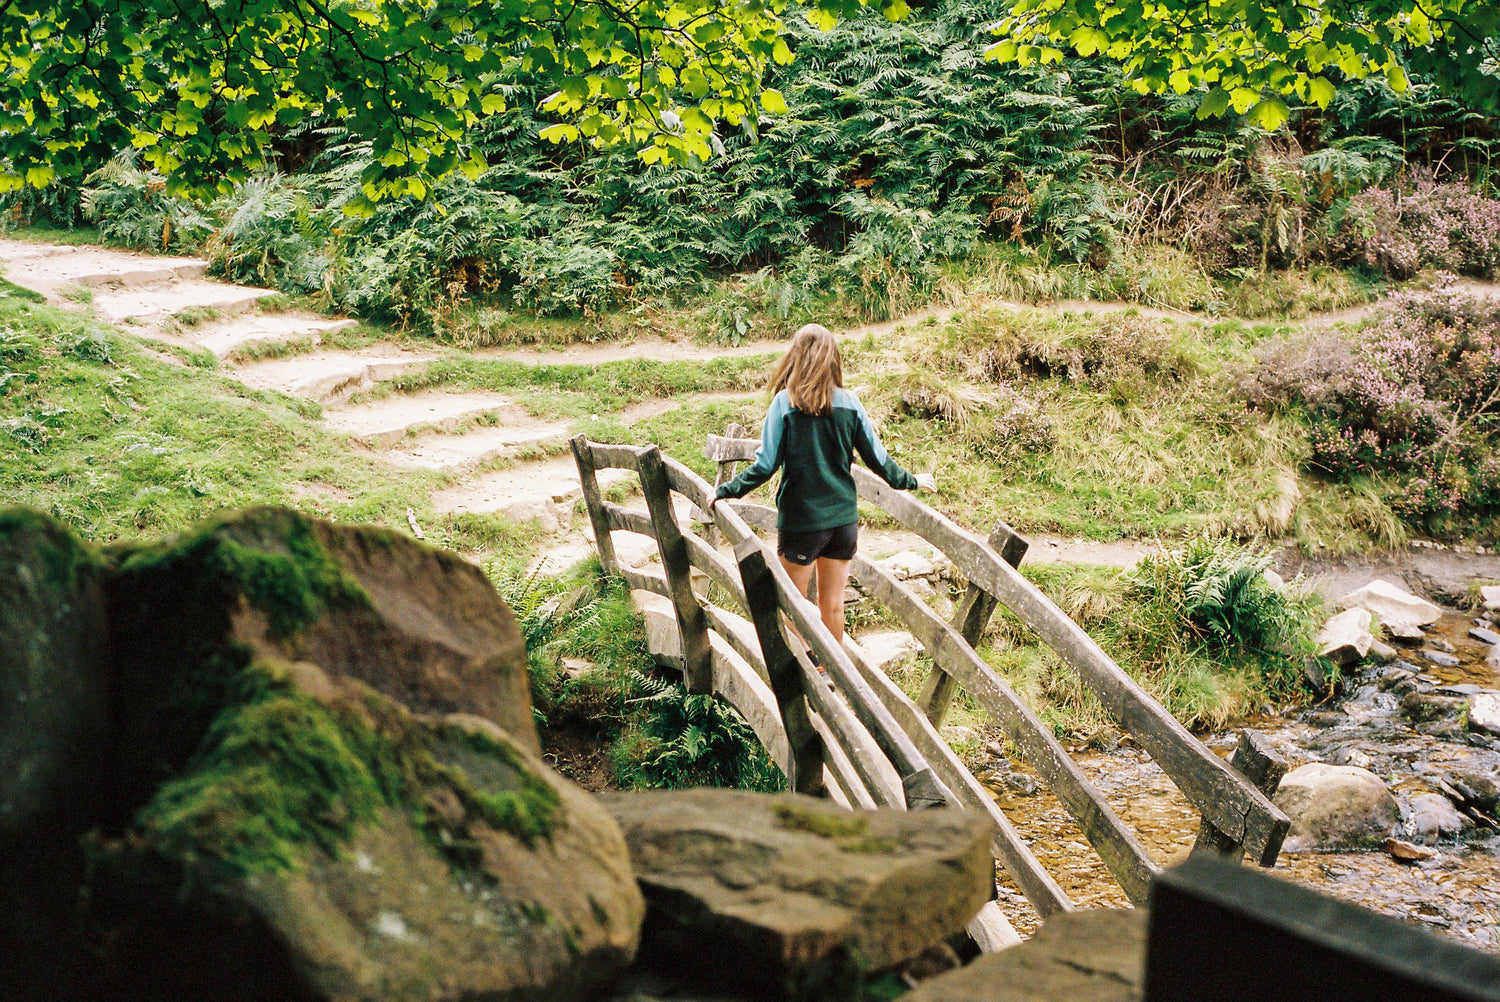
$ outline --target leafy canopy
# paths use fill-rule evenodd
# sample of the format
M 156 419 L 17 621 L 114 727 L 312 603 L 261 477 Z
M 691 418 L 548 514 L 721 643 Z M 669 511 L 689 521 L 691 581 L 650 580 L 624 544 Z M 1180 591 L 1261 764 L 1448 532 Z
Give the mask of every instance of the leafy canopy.
M 1326 109 L 1341 81 L 1383 74 L 1397 92 L 1406 90 L 1408 68 L 1434 79 L 1478 109 L 1500 110 L 1500 4 L 1489 0 L 1043 0 L 1016 0 L 1009 15 L 996 26 L 1005 38 L 986 50 L 989 58 L 1026 64 L 1060 62 L 1065 46 L 1086 57 L 1098 53 L 1120 62 L 1141 91 L 1205 92 L 1199 107 L 1199 117 L 1221 115 L 1231 109 L 1272 130 L 1290 116 L 1285 97 L 1292 95 Z
M 275 135 L 310 117 L 338 119 L 353 137 L 370 140 L 377 155 L 362 179 L 366 201 L 393 194 L 425 195 L 429 181 L 459 168 L 476 175 L 486 166 L 467 146 L 466 135 L 481 116 L 505 109 L 508 93 L 501 80 L 522 73 L 549 94 L 542 106 L 565 120 L 547 130 L 547 139 L 638 143 L 647 162 L 708 157 L 720 122 L 754 131 L 760 108 L 773 113 L 786 110 L 779 93 L 759 86 L 766 66 L 793 57 L 779 30 L 789 0 L 0 0 L 0 190 L 45 185 L 55 177 L 78 174 L 133 145 L 178 191 L 224 191 L 266 164 Z M 802 0 L 812 21 L 829 26 L 866 0 Z M 883 0 L 881 6 L 892 19 L 905 16 L 905 0 Z

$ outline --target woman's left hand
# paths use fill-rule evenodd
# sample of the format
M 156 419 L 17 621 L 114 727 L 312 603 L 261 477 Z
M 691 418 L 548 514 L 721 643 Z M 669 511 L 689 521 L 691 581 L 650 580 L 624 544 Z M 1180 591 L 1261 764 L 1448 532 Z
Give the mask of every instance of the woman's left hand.
M 920 473 L 915 475 L 918 489 L 934 493 L 938 491 L 938 486 L 934 476 L 927 473 Z

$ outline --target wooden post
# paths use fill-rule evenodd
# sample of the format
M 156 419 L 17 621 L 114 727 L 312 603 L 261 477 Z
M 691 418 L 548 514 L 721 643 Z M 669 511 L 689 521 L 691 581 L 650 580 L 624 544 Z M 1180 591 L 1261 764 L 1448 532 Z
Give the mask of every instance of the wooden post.
M 710 516 L 699 509 L 695 514 L 696 520 L 707 524 L 706 536 L 708 544 L 716 548 L 722 543 L 722 535 Z M 724 460 L 717 463 L 716 473 L 713 485 L 715 489 L 733 479 L 736 460 Z M 732 439 L 740 438 L 747 434 L 747 428 L 737 423 L 731 422 L 726 427 L 725 436 Z
M 990 618 L 998 604 L 996 599 L 974 583 L 970 582 L 955 614 L 954 625 L 971 647 L 977 647 Z M 957 684 L 953 677 L 935 664 L 919 697 L 919 704 L 935 727 L 939 726 L 957 690 Z M 1003 521 L 999 521 L 987 541 L 1011 567 L 1017 567 L 1029 548 L 1029 542 L 1017 533 Z
M 618 574 L 619 566 L 610 531 L 604 515 L 602 495 L 597 482 L 596 468 L 591 445 L 585 435 L 580 434 L 571 439 L 571 444 L 579 474 L 581 488 L 595 536 L 595 542 L 603 568 L 607 573 Z
M 1257 731 L 1247 729 L 1242 731 L 1230 764 L 1266 796 L 1272 797 L 1289 767 L 1288 762 L 1275 751 L 1266 737 Z M 1210 823 L 1203 820 L 1192 853 L 1212 853 L 1239 863 L 1242 859 L 1244 848 L 1241 842 L 1221 832 Z
M 682 637 L 684 661 L 684 684 L 690 694 L 711 694 L 713 690 L 712 659 L 706 617 L 692 589 L 690 560 L 687 545 L 677 524 L 672 507 L 671 491 L 659 449 L 653 446 L 640 453 L 638 465 L 643 489 Z
M 781 713 L 783 726 L 791 749 L 791 773 L 788 777 L 789 790 L 804 793 L 821 793 L 823 786 L 823 741 L 812 725 L 803 688 L 801 669 L 781 633 L 775 582 L 761 543 L 753 537 L 743 540 L 734 550 L 744 585 L 749 613 L 760 643 L 771 687 Z

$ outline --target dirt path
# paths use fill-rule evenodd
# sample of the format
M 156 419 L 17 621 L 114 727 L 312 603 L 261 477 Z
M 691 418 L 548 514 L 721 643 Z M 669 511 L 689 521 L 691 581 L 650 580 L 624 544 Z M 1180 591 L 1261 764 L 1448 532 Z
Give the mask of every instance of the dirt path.
M 393 478 L 413 469 L 445 471 L 454 482 L 432 498 L 439 512 L 502 512 L 516 518 L 538 518 L 548 534 L 538 557 L 550 566 L 582 557 L 591 544 L 573 511 L 579 491 L 571 459 L 557 456 L 572 429 L 570 421 L 538 418 L 504 394 L 484 391 L 362 394 L 457 350 L 380 342 L 350 349 L 324 342 L 357 322 L 302 312 L 263 309 L 273 291 L 208 279 L 205 260 L 156 256 L 103 248 L 0 240 L 0 264 L 9 280 L 44 294 L 53 303 L 89 310 L 131 332 L 173 348 L 204 351 L 220 359 L 221 371 L 254 387 L 321 402 L 324 427 L 378 453 L 391 465 Z M 640 337 L 628 343 L 475 350 L 469 356 L 534 365 L 597 366 L 622 361 L 705 362 L 718 358 L 771 358 L 784 349 L 783 340 L 720 346 Z M 846 339 L 884 338 L 899 327 L 946 320 L 956 312 L 992 308 L 1105 313 L 1128 311 L 1175 320 L 1210 318 L 1128 304 L 1069 300 L 1038 306 L 976 297 L 962 304 L 933 306 L 907 316 L 839 332 Z M 1028 562 L 1068 561 L 1127 567 L 1155 548 L 1144 542 L 1097 543 L 1079 539 L 1040 536 L 1033 539 Z M 756 393 L 718 394 L 623 402 L 613 416 L 626 426 L 691 402 L 755 397 Z M 928 546 L 912 534 L 872 531 L 866 534 L 866 550 L 877 555 Z M 1357 323 L 1379 308 L 1376 303 L 1303 321 L 1310 326 Z M 1500 284 L 1466 281 L 1456 289 L 1500 300 Z

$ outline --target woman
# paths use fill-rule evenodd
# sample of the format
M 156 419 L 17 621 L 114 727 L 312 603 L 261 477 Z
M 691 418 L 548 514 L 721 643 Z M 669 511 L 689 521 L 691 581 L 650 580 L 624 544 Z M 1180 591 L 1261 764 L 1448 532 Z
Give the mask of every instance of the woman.
M 761 444 L 750 466 L 731 481 L 719 487 L 709 506 L 724 498 L 740 498 L 770 478 L 777 468 L 784 470 L 778 493 L 778 555 L 796 587 L 805 595 L 816 567 L 819 616 L 839 643 L 844 635 L 844 591 L 857 547 L 857 494 L 850 467 L 855 453 L 894 489 L 937 491 L 932 474 L 912 474 L 890 459 L 858 397 L 844 388 L 838 343 L 829 330 L 818 324 L 806 324 L 795 333 L 789 350 L 773 370 L 767 387 L 775 394 L 761 427 Z

